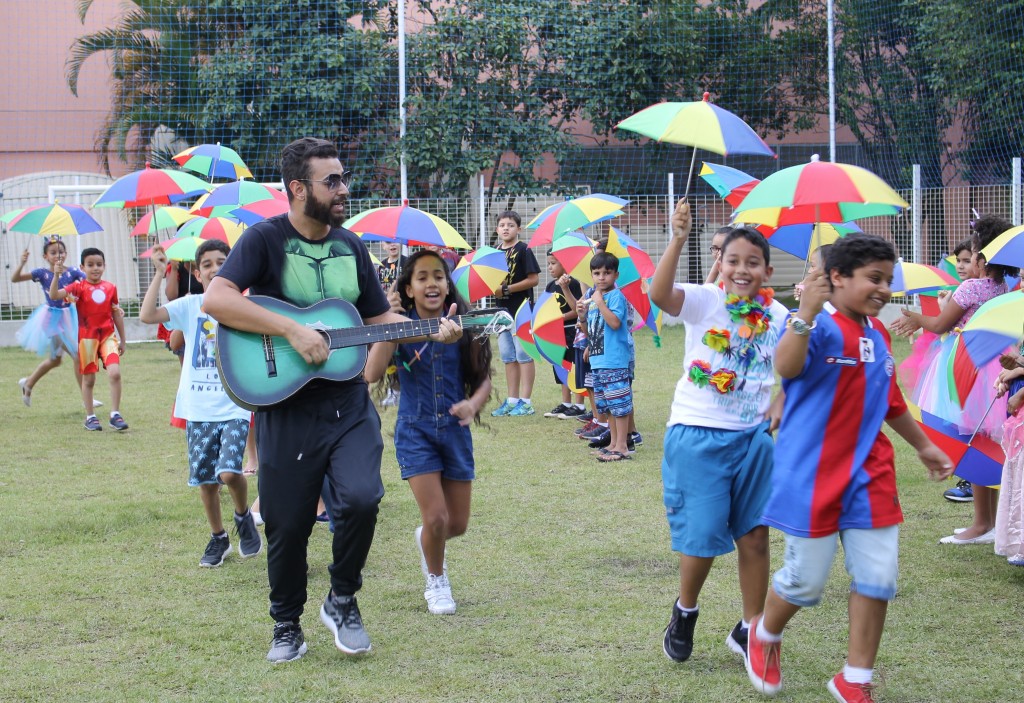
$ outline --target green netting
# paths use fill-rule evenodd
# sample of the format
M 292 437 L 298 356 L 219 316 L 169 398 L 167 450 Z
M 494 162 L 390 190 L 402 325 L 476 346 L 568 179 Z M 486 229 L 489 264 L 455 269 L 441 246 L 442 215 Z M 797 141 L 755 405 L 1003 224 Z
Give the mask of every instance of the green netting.
M 218 141 L 239 151 L 259 180 L 276 180 L 280 146 L 303 134 L 337 140 L 357 175 L 354 196 L 392 198 L 399 195 L 399 154 L 405 150 L 410 197 L 466 196 L 482 172 L 490 193 L 575 192 L 581 185 L 599 193 L 664 193 L 666 172 L 686 172 L 689 149 L 637 140 L 613 126 L 631 113 L 661 100 L 699 100 L 702 92 L 742 117 L 776 148 L 780 158 L 732 157 L 727 163 L 759 176 L 828 151 L 827 8 L 823 1 L 773 0 L 649 1 L 567 0 L 406 0 L 408 133 L 399 141 L 398 7 L 396 0 L 134 0 L 5 0 L 3 11 L 7 33 L 0 79 L 9 88 L 0 147 L 0 179 L 60 168 L 124 173 L 150 161 L 161 165 L 181 147 Z M 1024 79 L 1019 37 L 1024 26 L 1024 6 L 1017 0 L 839 0 L 835 1 L 838 159 L 870 168 L 896 187 L 910 186 L 912 164 L 921 164 L 924 187 L 1006 184 L 1010 178 L 1010 160 L 1024 152 L 1021 120 Z

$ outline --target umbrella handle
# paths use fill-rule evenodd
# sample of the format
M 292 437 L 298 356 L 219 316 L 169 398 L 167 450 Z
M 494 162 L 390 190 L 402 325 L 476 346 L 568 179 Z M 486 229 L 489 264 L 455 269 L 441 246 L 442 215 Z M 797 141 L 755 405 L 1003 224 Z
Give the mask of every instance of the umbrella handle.
M 696 153 L 697 147 L 692 147 L 692 153 L 688 176 L 683 196 L 684 200 L 688 196 L 689 190 L 692 180 L 692 176 L 693 176 L 696 158 Z
M 982 425 L 987 417 L 997 399 L 995 396 L 993 396 L 985 412 L 971 436 L 967 443 L 969 447 L 972 444 L 973 440 L 980 430 Z

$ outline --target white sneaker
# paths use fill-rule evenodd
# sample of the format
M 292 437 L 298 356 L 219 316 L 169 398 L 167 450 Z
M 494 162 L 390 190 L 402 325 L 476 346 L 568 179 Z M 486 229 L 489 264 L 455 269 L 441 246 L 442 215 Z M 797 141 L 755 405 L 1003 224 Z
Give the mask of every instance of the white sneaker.
M 26 386 L 28 378 L 21 378 L 18 382 L 19 388 L 20 386 L 23 401 L 26 406 L 31 407 L 31 389 Z
M 93 401 L 93 407 L 96 408 L 104 406 L 103 402 L 95 399 Z
M 430 576 L 424 550 L 422 544 L 422 536 L 423 526 L 421 525 L 415 529 L 414 534 L 420 557 L 421 571 L 425 579 Z M 443 562 L 443 573 L 447 575 L 447 561 L 445 555 Z
M 452 614 L 456 613 L 456 604 L 452 597 L 450 584 L 447 575 L 436 576 L 428 575 L 424 596 L 427 602 L 428 610 L 431 614 L 437 614 L 441 615 Z
M 264 525 L 264 521 L 261 516 L 259 512 L 250 508 L 250 511 L 254 521 L 255 525 L 258 526 Z

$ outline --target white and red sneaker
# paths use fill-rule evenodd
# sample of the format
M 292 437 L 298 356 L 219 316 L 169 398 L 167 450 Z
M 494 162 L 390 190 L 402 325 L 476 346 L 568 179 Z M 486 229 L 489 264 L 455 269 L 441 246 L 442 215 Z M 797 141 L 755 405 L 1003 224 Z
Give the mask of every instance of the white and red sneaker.
M 864 684 L 857 684 L 848 682 L 844 677 L 843 673 L 839 672 L 827 685 L 828 689 L 838 703 L 874 703 L 874 699 L 872 693 L 874 685 L 870 683 Z
M 757 638 L 756 629 L 763 616 L 758 616 L 751 620 L 749 628 L 745 664 L 748 676 L 757 691 L 770 696 L 778 693 L 782 689 L 781 658 L 781 642 L 763 642 Z

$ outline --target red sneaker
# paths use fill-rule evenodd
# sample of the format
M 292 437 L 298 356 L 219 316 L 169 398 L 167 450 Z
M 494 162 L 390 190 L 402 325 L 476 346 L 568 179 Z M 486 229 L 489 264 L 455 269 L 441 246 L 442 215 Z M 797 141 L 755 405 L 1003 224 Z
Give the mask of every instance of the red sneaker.
M 874 688 L 874 684 L 857 684 L 848 682 L 844 677 L 842 671 L 831 680 L 827 684 L 828 689 L 835 699 L 841 703 L 874 703 L 872 692 Z
M 781 642 L 763 642 L 757 638 L 756 629 L 763 616 L 759 616 L 752 619 L 748 632 L 748 643 L 745 660 L 745 664 L 748 676 L 757 691 L 767 695 L 775 695 L 782 689 L 782 678 L 780 662 L 781 658 Z

